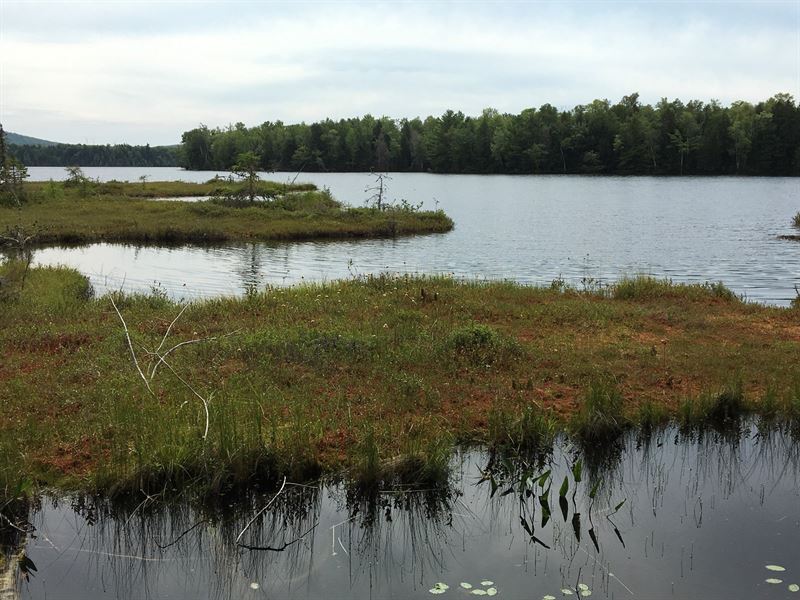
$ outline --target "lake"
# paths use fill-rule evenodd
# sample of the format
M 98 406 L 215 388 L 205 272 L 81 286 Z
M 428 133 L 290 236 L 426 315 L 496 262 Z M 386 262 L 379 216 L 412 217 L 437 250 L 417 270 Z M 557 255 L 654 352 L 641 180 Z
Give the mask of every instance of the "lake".
M 624 275 L 647 274 L 683 282 L 721 281 L 750 300 L 785 306 L 795 297 L 794 285 L 800 284 L 800 243 L 776 239 L 778 235 L 794 233 L 790 219 L 800 208 L 800 180 L 795 178 L 690 178 L 543 176 L 475 176 L 396 173 L 389 182 L 389 197 L 444 210 L 456 221 L 451 233 L 393 239 L 266 244 L 244 243 L 207 247 L 162 248 L 99 244 L 78 248 L 49 248 L 36 252 L 36 264 L 70 264 L 88 275 L 98 292 L 121 288 L 141 291 L 156 287 L 178 299 L 242 293 L 248 289 L 310 281 L 323 281 L 378 272 L 448 274 L 471 279 L 508 279 L 529 284 L 548 284 L 557 277 L 579 287 L 611 282 Z M 362 205 L 369 194 L 364 191 L 374 180 L 366 173 L 300 173 L 296 179 L 329 188 L 337 199 L 352 205 Z M 89 177 L 135 181 L 144 174 L 151 180 L 207 181 L 217 173 L 184 171 L 176 168 L 86 168 Z M 31 167 L 30 180 L 64 179 L 64 169 L 57 167 Z M 293 180 L 297 174 L 264 173 L 263 178 L 279 181 Z
M 220 510 L 164 505 L 157 499 L 135 498 L 125 508 L 83 498 L 44 499 L 30 517 L 37 530 L 27 539 L 26 555 L 39 570 L 21 588 L 23 598 L 93 599 L 98 598 L 429 598 L 470 598 L 477 589 L 505 599 L 570 598 L 627 598 L 780 599 L 794 596 L 788 586 L 800 582 L 800 493 L 798 489 L 798 446 L 786 432 L 760 430 L 754 422 L 737 433 L 708 432 L 689 436 L 671 428 L 642 439 L 632 432 L 617 449 L 595 462 L 562 440 L 542 463 L 515 461 L 513 476 L 484 450 L 465 450 L 453 458 L 453 476 L 448 490 L 401 493 L 393 489 L 366 498 L 339 482 L 286 487 L 262 516 L 246 526 L 275 495 L 251 498 Z M 518 482 L 521 465 L 530 467 L 531 479 L 523 488 Z M 481 482 L 483 472 L 492 472 L 499 487 L 493 496 L 490 481 Z M 566 476 L 569 486 L 562 503 L 559 489 Z M 545 515 L 540 498 L 546 497 L 553 513 Z M 544 487 L 535 478 L 551 470 Z M 241 544 L 262 549 L 248 549 L 235 544 L 242 531 Z M 580 482 L 573 474 L 580 460 Z M 778 572 L 766 569 L 769 564 L 786 570 Z

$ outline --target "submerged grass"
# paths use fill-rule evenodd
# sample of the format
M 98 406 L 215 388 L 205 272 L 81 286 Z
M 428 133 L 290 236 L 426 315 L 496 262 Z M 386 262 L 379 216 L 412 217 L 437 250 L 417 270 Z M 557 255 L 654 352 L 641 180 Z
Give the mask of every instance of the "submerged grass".
M 327 190 L 318 191 L 306 185 L 286 186 L 269 182 L 260 183 L 271 200 L 252 202 L 213 196 L 226 192 L 226 183 L 195 184 L 180 182 L 164 182 L 141 184 L 115 182 L 92 185 L 89 192 L 62 183 L 50 182 L 43 184 L 26 184 L 28 201 L 20 208 L 0 207 L 0 232 L 18 228 L 35 237 L 34 242 L 40 244 L 77 244 L 97 242 L 164 243 L 212 243 L 233 240 L 282 240 L 361 237 L 387 237 L 410 234 L 444 232 L 453 228 L 453 222 L 441 211 L 422 211 L 395 207 L 385 210 L 346 207 L 332 198 Z M 154 201 L 151 197 L 209 196 L 208 200 L 198 202 Z
M 602 445 L 633 422 L 655 427 L 671 415 L 687 426 L 736 420 L 737 415 L 760 410 L 788 423 L 800 423 L 800 328 L 795 311 L 724 300 L 708 289 L 666 284 L 634 297 L 497 283 L 460 282 L 447 278 L 380 276 L 252 293 L 242 298 L 224 298 L 192 303 L 170 329 L 182 306 L 159 295 L 115 295 L 113 300 L 126 321 L 135 353 L 152 392 L 148 391 L 134 365 L 125 332 L 108 296 L 95 299 L 85 278 L 69 269 L 33 268 L 15 291 L 0 300 L 0 485 L 9 490 L 29 484 L 114 493 L 195 489 L 202 493 L 223 493 L 244 486 L 270 485 L 284 476 L 300 481 L 325 473 L 346 473 L 367 487 L 443 481 L 453 443 L 486 442 L 497 448 L 526 452 L 548 447 L 559 430 L 569 429 L 583 445 Z M 161 352 L 181 342 L 201 340 L 175 349 L 151 379 L 154 353 L 170 330 Z M 8 262 L 0 268 L 0 279 L 20 267 Z M 203 438 L 206 421 L 203 399 L 208 407 L 208 436 Z

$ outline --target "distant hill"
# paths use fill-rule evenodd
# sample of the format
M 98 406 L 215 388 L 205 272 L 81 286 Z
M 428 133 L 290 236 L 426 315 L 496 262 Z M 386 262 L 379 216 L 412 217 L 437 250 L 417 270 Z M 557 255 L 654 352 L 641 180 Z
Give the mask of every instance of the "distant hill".
M 52 146 L 57 145 L 60 143 L 23 135 L 11 132 L 6 132 L 6 140 L 8 144 L 30 146 Z

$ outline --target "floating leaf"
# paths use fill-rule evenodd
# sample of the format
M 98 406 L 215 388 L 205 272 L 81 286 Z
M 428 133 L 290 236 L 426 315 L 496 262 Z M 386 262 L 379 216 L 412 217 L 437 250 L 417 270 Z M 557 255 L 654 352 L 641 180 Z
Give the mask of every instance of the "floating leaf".
M 485 580 L 481 582 L 482 587 L 483 586 L 492 586 L 493 584 L 493 582 L 488 580 Z
M 549 595 L 544 595 L 542 599 L 543 600 L 556 600 L 555 596 Z
M 430 589 L 429 592 L 436 595 L 445 593 L 445 590 L 440 588 L 435 588 Z
M 617 504 L 614 508 L 614 513 L 616 513 L 625 503 L 627 499 L 623 499 L 622 501 Z
M 791 584 L 788 586 L 788 590 L 791 592 L 795 593 L 800 591 L 800 585 L 796 584 Z
M 473 587 L 472 584 L 465 582 L 461 582 L 460 585 L 463 589 L 470 589 Z
M 433 588 L 428 591 L 432 594 L 441 594 L 445 592 L 449 587 L 447 584 L 440 582 L 435 583 Z
M 259 583 L 255 582 L 251 582 L 253 583 L 250 583 L 250 588 L 254 590 L 258 590 L 260 587 Z
M 493 596 L 497 594 L 498 593 L 496 588 L 492 587 L 488 589 L 487 588 L 486 592 L 488 596 Z
M 784 572 L 786 569 L 784 567 L 777 565 L 766 565 L 766 569 L 771 571 L 778 572 Z
M 779 584 L 783 583 L 783 580 L 775 578 L 769 578 L 765 580 L 765 582 L 771 584 Z
M 592 591 L 587 589 L 580 592 L 581 596 L 586 597 L 590 596 L 592 595 Z
M 473 595 L 478 595 L 480 596 L 487 595 L 487 591 L 484 590 L 479 588 L 475 588 L 477 589 L 473 589 L 470 593 Z
M 577 588 L 581 591 L 585 591 L 589 590 L 589 586 L 583 583 L 579 583 L 577 586 Z
M 574 592 L 570 589 L 566 588 L 564 588 L 560 590 L 563 595 L 573 595 Z
M 542 490 L 544 489 L 547 482 L 551 475 L 552 471 L 548 470 L 540 476 L 537 480 L 537 481 L 539 485 Z

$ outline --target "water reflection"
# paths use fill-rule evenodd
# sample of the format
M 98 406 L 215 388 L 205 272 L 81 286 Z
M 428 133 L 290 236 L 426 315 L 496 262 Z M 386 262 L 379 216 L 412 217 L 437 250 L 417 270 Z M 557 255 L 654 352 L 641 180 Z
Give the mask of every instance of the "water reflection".
M 437 582 L 449 586 L 442 595 L 459 597 L 494 588 L 499 596 L 514 598 L 562 597 L 562 590 L 609 597 L 784 598 L 788 584 L 800 581 L 796 544 L 800 530 L 798 450 L 788 433 L 748 425 L 736 436 L 718 434 L 686 435 L 672 429 L 655 432 L 645 441 L 633 434 L 625 438 L 622 451 L 603 461 L 588 461 L 586 454 L 563 439 L 545 460 L 507 461 L 482 451 L 464 451 L 453 458 L 453 478 L 444 489 L 410 492 L 389 491 L 365 497 L 343 482 L 286 487 L 259 519 L 252 519 L 275 495 L 240 499 L 232 505 L 165 504 L 156 497 L 140 497 L 123 506 L 100 500 L 49 500 L 32 513 L 37 532 L 27 540 L 27 553 L 39 568 L 39 575 L 21 586 L 23 597 L 94 598 L 110 592 L 121 597 L 230 598 L 261 596 L 303 598 L 360 597 L 427 598 Z M 785 565 L 784 586 L 766 584 L 766 564 Z

